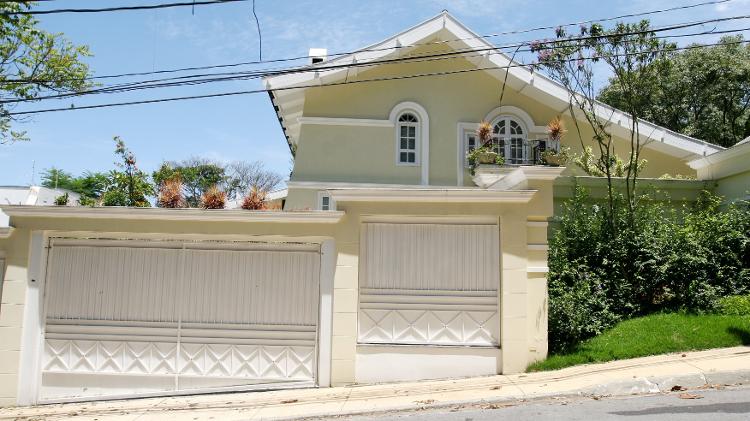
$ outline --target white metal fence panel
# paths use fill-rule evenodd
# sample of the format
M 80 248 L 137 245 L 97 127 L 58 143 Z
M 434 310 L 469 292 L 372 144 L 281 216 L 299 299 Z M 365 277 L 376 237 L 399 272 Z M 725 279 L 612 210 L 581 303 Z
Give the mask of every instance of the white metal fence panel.
M 371 223 L 365 224 L 363 245 L 364 267 L 361 287 L 367 288 L 429 290 L 481 291 L 497 291 L 499 283 L 499 256 L 498 249 L 499 237 L 496 225 L 402 224 Z
M 69 246 L 55 246 L 50 253 L 48 268 L 48 279 L 46 287 L 47 317 L 53 319 L 117 320 L 172 322 L 177 322 L 178 282 L 181 270 L 181 250 L 171 249 L 119 247 Z
M 360 343 L 381 344 L 448 345 L 467 346 L 498 346 L 500 330 L 498 305 L 499 275 L 499 238 L 497 225 L 401 224 L 369 223 L 364 226 L 362 249 L 358 327 L 358 339 Z
M 213 242 L 202 247 L 194 242 L 164 246 L 107 240 L 100 243 L 67 241 L 51 246 L 46 288 L 47 314 L 42 372 L 42 400 L 100 396 L 124 396 L 185 390 L 210 390 L 218 388 L 281 383 L 314 384 L 316 376 L 316 347 L 319 289 L 319 254 L 309 247 L 281 246 L 249 248 Z
M 316 326 L 317 314 L 317 301 L 309 298 L 318 296 L 319 257 L 317 253 L 289 251 L 188 250 L 185 256 L 186 274 L 184 287 L 187 292 L 181 295 L 185 300 L 182 320 L 187 322 L 214 323 L 282 324 L 308 326 Z

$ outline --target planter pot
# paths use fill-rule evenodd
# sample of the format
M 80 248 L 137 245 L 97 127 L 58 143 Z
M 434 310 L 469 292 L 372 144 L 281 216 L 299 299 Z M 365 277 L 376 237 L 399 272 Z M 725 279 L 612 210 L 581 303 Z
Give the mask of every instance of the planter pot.
M 544 162 L 548 165 L 553 166 L 559 166 L 564 165 L 567 159 L 564 155 L 556 154 L 551 154 L 543 157 Z
M 477 156 L 477 164 L 496 164 L 497 162 L 498 154 L 495 152 L 489 151 L 487 151 L 482 153 Z

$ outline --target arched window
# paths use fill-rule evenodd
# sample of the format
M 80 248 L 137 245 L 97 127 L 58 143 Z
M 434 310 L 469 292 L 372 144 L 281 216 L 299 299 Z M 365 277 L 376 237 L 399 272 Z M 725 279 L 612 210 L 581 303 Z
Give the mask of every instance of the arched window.
M 416 165 L 419 163 L 418 158 L 418 140 L 420 136 L 420 126 L 418 117 L 414 113 L 408 112 L 404 112 L 398 117 L 397 128 L 397 139 L 398 143 L 397 158 L 399 164 L 410 165 Z
M 528 157 L 527 137 L 526 130 L 520 122 L 509 116 L 501 116 L 494 122 L 493 137 L 493 142 L 496 152 L 504 156 L 507 164 L 522 164 L 526 162 Z

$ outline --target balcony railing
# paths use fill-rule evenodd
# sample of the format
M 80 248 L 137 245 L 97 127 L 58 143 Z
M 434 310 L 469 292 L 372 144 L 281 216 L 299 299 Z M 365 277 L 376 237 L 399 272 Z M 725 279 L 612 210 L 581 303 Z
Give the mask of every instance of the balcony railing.
M 495 149 L 499 154 L 505 157 L 505 161 L 504 165 L 509 166 L 532 165 L 543 165 L 542 153 L 551 150 L 556 152 L 560 152 L 560 143 L 558 140 L 540 139 L 530 139 L 528 140 L 523 140 L 522 144 L 518 141 L 507 141 L 497 145 Z

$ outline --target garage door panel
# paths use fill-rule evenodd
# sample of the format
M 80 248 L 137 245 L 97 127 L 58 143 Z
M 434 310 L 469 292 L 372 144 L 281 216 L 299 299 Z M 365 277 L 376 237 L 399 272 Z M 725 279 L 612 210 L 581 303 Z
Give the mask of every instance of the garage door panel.
M 319 253 L 293 246 L 289 251 L 278 245 L 260 250 L 244 248 L 233 242 L 221 250 L 222 244 L 212 243 L 208 249 L 200 249 L 196 245 L 162 248 L 108 240 L 99 248 L 91 240 L 79 245 L 73 240 L 51 248 L 46 289 L 47 313 L 45 332 L 45 349 L 42 359 L 42 401 L 84 397 L 143 394 L 185 390 L 199 391 L 225 387 L 245 387 L 278 383 L 314 384 L 316 376 L 316 348 L 319 288 Z
M 186 250 L 186 292 L 182 322 L 242 323 L 261 324 L 280 324 L 314 326 L 317 320 L 317 302 L 309 299 L 318 295 L 319 255 L 308 252 L 250 251 Z
M 482 291 L 497 290 L 499 259 L 497 251 L 499 239 L 496 226 L 490 225 L 389 224 L 366 224 L 364 247 L 365 262 L 362 288 L 396 289 Z
M 362 269 L 359 303 L 359 343 L 376 344 L 444 345 L 467 346 L 498 346 L 500 325 L 498 309 L 499 265 L 499 237 L 496 225 L 434 224 L 401 224 L 367 223 L 364 229 Z
M 177 320 L 176 313 L 177 299 L 176 288 L 180 265 L 180 250 L 116 247 L 57 246 L 51 254 L 48 270 L 47 297 L 47 317 L 56 319 L 119 320 L 172 322 Z

